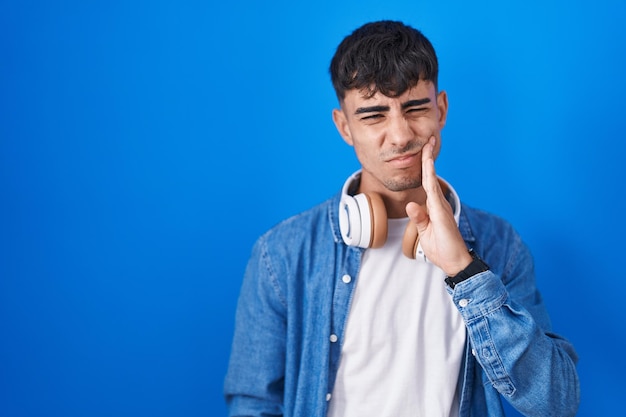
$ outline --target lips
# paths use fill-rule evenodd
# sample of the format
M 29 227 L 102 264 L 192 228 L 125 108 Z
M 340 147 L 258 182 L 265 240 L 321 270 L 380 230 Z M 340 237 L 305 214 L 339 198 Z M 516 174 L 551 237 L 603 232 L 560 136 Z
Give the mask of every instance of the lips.
M 421 153 L 419 152 L 417 153 L 412 153 L 399 155 L 392 158 L 386 161 L 389 164 L 395 167 L 406 167 L 415 165 L 419 160 Z

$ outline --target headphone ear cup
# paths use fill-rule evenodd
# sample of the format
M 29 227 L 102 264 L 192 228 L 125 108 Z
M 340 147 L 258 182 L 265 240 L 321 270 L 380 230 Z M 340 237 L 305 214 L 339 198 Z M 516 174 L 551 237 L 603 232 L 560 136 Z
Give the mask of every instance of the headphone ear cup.
M 402 244 L 402 248 L 403 254 L 407 257 L 411 259 L 416 259 L 416 253 L 418 248 L 419 240 L 419 234 L 417 228 L 415 224 L 409 220 L 403 238 Z
M 361 239 L 363 230 L 362 223 L 358 201 L 353 196 L 344 196 L 341 201 L 339 211 L 339 217 L 340 229 L 343 240 L 348 246 L 359 246 Z
M 371 217 L 370 221 L 371 225 L 371 235 L 369 248 L 379 248 L 383 246 L 387 240 L 388 230 L 387 214 L 385 206 L 381 196 L 377 193 L 365 193 L 369 205 Z

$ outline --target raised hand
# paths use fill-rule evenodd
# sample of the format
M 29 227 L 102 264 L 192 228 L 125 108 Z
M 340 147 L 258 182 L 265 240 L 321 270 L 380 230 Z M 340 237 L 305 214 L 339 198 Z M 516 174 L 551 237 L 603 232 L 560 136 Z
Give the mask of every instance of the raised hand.
M 463 240 L 453 215 L 452 209 L 444 196 L 435 172 L 433 152 L 435 145 L 435 138 L 431 137 L 429 141 L 422 149 L 422 186 L 426 194 L 426 203 L 424 207 L 414 202 L 408 203 L 406 207 L 407 214 L 419 233 L 419 240 L 424 253 L 429 260 L 440 268 L 449 276 L 453 276 L 469 265 L 472 259 Z

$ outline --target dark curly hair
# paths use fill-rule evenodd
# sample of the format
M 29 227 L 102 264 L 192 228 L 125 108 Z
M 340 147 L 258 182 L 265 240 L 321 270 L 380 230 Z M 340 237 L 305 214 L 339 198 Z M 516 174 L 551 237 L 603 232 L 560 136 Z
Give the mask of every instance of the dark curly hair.
M 330 73 L 333 86 L 339 101 L 343 100 L 347 91 L 353 89 L 363 90 L 370 97 L 379 92 L 390 97 L 398 97 L 421 80 L 432 81 L 437 91 L 438 65 L 436 53 L 430 41 L 419 31 L 401 22 L 385 20 L 365 24 L 354 31 L 339 44 L 330 64 Z

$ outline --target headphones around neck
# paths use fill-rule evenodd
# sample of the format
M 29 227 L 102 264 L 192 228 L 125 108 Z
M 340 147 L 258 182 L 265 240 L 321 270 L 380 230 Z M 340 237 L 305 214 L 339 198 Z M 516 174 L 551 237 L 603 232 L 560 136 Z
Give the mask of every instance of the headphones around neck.
M 339 220 L 342 239 L 347 245 L 364 248 L 381 248 L 387 240 L 387 212 L 381 196 L 376 192 L 360 193 L 356 194 L 361 179 L 361 169 L 350 176 L 346 181 L 342 189 L 339 210 Z M 403 254 L 409 258 L 425 257 L 420 245 L 417 228 L 410 221 L 403 236 L 402 247 Z M 453 188 L 442 178 L 438 177 L 444 195 L 451 205 L 453 210 L 455 219 L 458 225 L 460 214 L 460 200 Z

